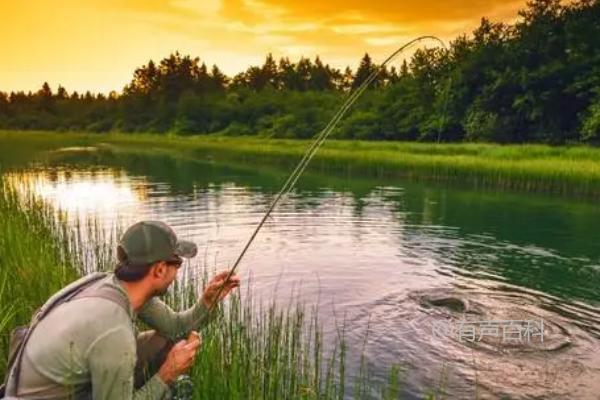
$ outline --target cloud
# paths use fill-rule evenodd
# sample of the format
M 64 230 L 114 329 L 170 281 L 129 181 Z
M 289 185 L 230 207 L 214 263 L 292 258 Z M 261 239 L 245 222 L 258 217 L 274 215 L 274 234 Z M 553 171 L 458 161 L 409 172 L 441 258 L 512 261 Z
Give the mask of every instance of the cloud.
M 309 0 L 297 1 L 253 0 L 65 0 L 32 0 L 28 2 L 0 2 L 0 14 L 10 16 L 0 28 L 0 33 L 12 39 L 0 43 L 0 90 L 35 88 L 44 80 L 61 83 L 79 90 L 102 90 L 119 89 L 129 80 L 134 69 L 151 58 L 157 60 L 176 50 L 199 57 L 210 64 L 215 63 L 230 75 L 262 62 L 269 51 L 277 58 L 287 56 L 296 61 L 301 56 L 313 58 L 318 55 L 327 63 L 342 68 L 347 64 L 355 68 L 361 56 L 367 51 L 377 61 L 407 41 L 421 35 L 436 35 L 447 41 L 462 33 L 468 33 L 477 27 L 482 16 L 488 16 L 493 20 L 512 21 L 526 0 L 466 0 L 428 1 L 406 0 L 402 2 L 375 0 Z
M 358 21 L 366 21 L 370 23 L 416 23 L 441 22 L 450 20 L 478 18 L 482 16 L 494 17 L 499 14 L 504 14 L 507 9 L 513 11 L 525 4 L 523 0 L 492 1 L 486 0 L 463 0 L 425 1 L 411 0 L 400 2 L 391 2 L 387 0 L 354 0 L 334 1 L 312 0 L 282 2 L 273 0 L 262 0 L 254 2 L 261 11 L 273 7 L 278 7 L 281 11 L 281 18 L 288 21 L 305 20 L 325 21 L 338 24 L 345 23 L 352 24 Z
M 401 2 L 352 0 L 338 1 L 308 0 L 302 2 L 292 1 L 284 2 L 272 0 L 213 0 L 208 3 L 196 0 L 149 1 L 145 0 L 110 0 L 116 3 L 126 4 L 128 8 L 168 18 L 162 19 L 159 25 L 168 31 L 184 34 L 201 42 L 212 41 L 214 46 L 226 47 L 234 51 L 279 52 L 283 54 L 301 54 L 308 55 L 313 52 L 347 54 L 387 46 L 397 46 L 419 35 L 435 35 L 447 40 L 453 39 L 456 35 L 473 31 L 482 16 L 503 20 L 515 16 L 518 9 L 523 6 L 524 0 L 515 0 L 491 2 L 487 0 L 455 0 L 428 2 L 412 0 Z

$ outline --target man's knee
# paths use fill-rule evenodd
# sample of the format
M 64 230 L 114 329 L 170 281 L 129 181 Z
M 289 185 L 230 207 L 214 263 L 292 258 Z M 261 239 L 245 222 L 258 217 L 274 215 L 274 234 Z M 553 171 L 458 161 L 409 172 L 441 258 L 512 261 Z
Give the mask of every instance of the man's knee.
M 156 373 L 164 362 L 169 352 L 174 344 L 171 340 L 161 335 L 153 330 L 141 332 L 136 338 L 137 352 L 137 360 L 135 370 L 135 387 L 140 388 L 150 378 Z

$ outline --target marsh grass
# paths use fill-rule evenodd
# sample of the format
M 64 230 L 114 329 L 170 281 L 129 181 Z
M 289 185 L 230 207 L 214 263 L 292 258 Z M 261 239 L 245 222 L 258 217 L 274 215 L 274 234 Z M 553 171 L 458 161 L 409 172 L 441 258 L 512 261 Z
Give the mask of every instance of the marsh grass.
M 2 317 L 0 321 L 0 372 L 4 373 L 6 365 L 9 333 L 12 328 L 28 323 L 34 310 L 42 304 L 53 293 L 78 276 L 74 261 L 69 254 L 64 241 L 53 239 L 60 230 L 61 224 L 51 217 L 51 210 L 42 203 L 32 198 L 19 200 L 14 192 L 6 189 L 0 179 L 0 309 Z
M 359 374 L 352 383 L 346 371 L 347 350 L 343 322 L 331 351 L 325 350 L 323 343 L 323 332 L 316 307 L 307 312 L 306 307 L 295 299 L 286 305 L 254 301 L 249 290 L 245 295 L 237 293 L 215 311 L 210 324 L 202 331 L 204 342 L 190 374 L 194 387 L 193 399 L 343 399 L 352 396 L 350 388 L 354 387 L 354 398 L 399 398 L 401 383 L 398 367 L 392 366 L 387 386 L 371 384 L 363 352 Z M 103 237 L 98 225 L 91 222 L 69 231 L 66 226 L 66 219 L 35 198 L 21 199 L 0 180 L 0 339 L 0 376 L 5 374 L 10 330 L 19 325 L 27 324 L 33 312 L 53 293 L 82 274 L 89 272 L 89 262 L 101 269 L 109 267 L 113 256 L 109 239 Z M 196 287 L 202 287 L 208 280 L 208 269 L 204 268 L 205 274 L 176 282 L 166 300 L 176 309 L 197 302 Z M 98 241 L 91 245 L 86 240 Z
M 375 142 L 330 140 L 325 143 L 309 166 L 311 170 L 356 176 L 395 177 L 463 184 L 470 187 L 544 192 L 574 196 L 600 196 L 600 149 L 584 146 L 508 145 L 467 143 L 457 144 L 445 144 L 402 142 Z M 8 143 L 12 141 L 37 149 L 46 147 L 110 145 L 125 149 L 148 152 L 173 152 L 190 158 L 245 162 L 259 165 L 267 163 L 292 168 L 298 161 L 310 142 L 303 140 L 289 140 L 254 137 L 230 137 L 211 135 L 189 137 L 142 134 L 108 134 L 100 135 L 61 133 L 0 132 L 0 141 Z

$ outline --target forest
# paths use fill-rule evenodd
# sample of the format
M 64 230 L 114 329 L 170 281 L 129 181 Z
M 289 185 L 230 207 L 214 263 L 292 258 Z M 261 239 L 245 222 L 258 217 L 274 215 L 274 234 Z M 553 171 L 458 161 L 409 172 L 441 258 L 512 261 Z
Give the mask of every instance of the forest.
M 600 0 L 580 0 L 566 5 L 554 0 L 534 0 L 527 3 L 514 25 L 483 19 L 473 33 L 459 36 L 450 42 L 447 48 L 422 46 L 408 58 L 388 68 L 383 68 L 372 84 L 332 134 L 334 138 L 345 139 L 451 142 L 540 143 L 557 144 L 600 143 Z M 232 77 L 228 76 L 216 65 L 208 66 L 198 57 L 176 52 L 157 62 L 152 60 L 136 69 L 130 82 L 121 90 L 104 94 L 70 92 L 59 84 L 54 92 L 47 82 L 36 92 L 0 92 L 0 129 L 93 132 L 149 132 L 184 135 L 215 134 L 239 136 L 244 135 L 284 138 L 309 138 L 320 131 L 346 96 L 379 67 L 370 54 L 364 54 L 356 68 L 334 68 L 319 57 L 294 60 L 266 55 L 263 65 L 252 66 Z

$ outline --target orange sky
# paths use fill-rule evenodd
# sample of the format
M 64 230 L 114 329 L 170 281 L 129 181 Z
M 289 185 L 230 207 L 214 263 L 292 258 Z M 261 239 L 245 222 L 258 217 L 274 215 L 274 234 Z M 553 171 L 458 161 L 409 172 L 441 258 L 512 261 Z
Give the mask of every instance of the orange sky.
M 299 1 L 246 0 L 0 0 L 0 91 L 37 90 L 45 80 L 55 89 L 59 82 L 69 90 L 104 92 L 119 90 L 131 79 L 134 69 L 151 59 L 158 60 L 176 50 L 199 57 L 209 64 L 215 63 L 230 75 L 262 62 L 269 51 L 276 57 L 287 56 L 296 61 L 301 55 L 312 57 L 318 54 L 327 62 L 337 67 L 349 65 L 354 69 L 363 53 L 369 52 L 376 61 L 381 60 L 403 43 L 419 35 L 435 35 L 448 40 L 463 32 L 470 33 L 484 15 L 494 20 L 513 21 L 526 0 L 456 0 L 434 1 L 410 0 L 399 1 L 381 0 L 305 0 Z

